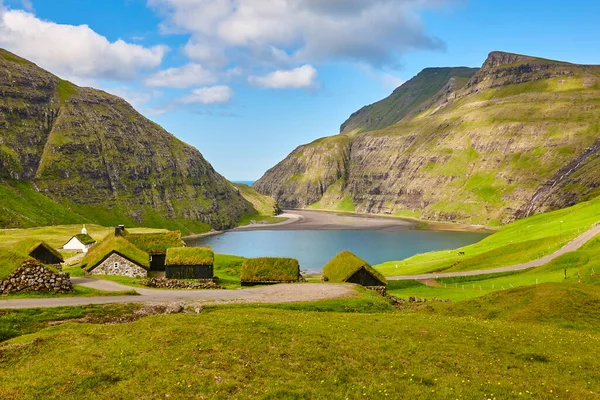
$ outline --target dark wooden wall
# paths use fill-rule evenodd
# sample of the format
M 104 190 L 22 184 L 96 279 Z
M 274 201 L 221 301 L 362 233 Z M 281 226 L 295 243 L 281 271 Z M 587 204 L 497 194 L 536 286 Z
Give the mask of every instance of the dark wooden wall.
M 45 264 L 59 264 L 63 261 L 57 257 L 43 247 L 39 246 L 29 254 L 32 257 L 41 262 Z
M 166 275 L 165 273 L 166 278 L 171 279 L 200 279 L 213 278 L 213 266 L 189 266 L 165 266 Z
M 384 286 L 384 284 L 378 279 L 365 269 L 361 268 L 348 278 L 346 282 L 359 284 L 363 286 Z
M 151 256 L 150 267 L 150 271 L 165 271 L 165 264 L 166 254 L 152 254 Z

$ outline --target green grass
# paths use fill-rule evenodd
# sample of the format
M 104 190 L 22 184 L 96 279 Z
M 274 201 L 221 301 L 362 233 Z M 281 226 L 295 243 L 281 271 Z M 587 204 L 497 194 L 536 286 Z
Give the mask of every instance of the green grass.
M 54 293 L 32 292 L 23 292 L 4 295 L 0 295 L 0 300 L 35 298 L 52 298 L 75 297 L 97 297 L 114 296 L 135 295 L 139 294 L 133 290 L 117 291 L 105 291 L 78 285 L 73 285 L 74 288 L 73 292 L 67 293 Z
M 600 337 L 592 330 L 565 329 L 552 323 L 526 324 L 505 319 L 496 320 L 445 315 L 443 310 L 363 313 L 322 311 L 307 311 L 302 305 L 288 305 L 278 309 L 264 306 L 213 308 L 198 315 L 163 315 L 148 317 L 129 324 L 109 325 L 67 323 L 9 340 L 1 347 L 0 394 L 2 398 L 49 398 L 76 399 L 161 397 L 230 399 L 235 398 L 284 399 L 447 398 L 594 398 L 600 387 L 598 349 Z M 17 315 L 10 311 L 2 317 L 10 321 L 27 317 L 31 332 L 39 328 L 41 318 L 35 314 Z M 76 312 L 61 310 L 61 316 L 66 319 Z M 9 334 L 19 333 L 16 326 Z
M 120 316 L 124 314 L 128 314 L 140 307 L 138 304 L 118 304 L 116 305 L 93 305 L 69 307 L 40 308 L 22 309 L 15 310 L 5 309 L 0 309 L 0 342 L 11 338 L 36 332 L 47 327 L 49 323 L 77 319 L 86 317 L 98 319 L 100 321 L 104 318 Z
M 350 195 L 346 195 L 337 205 L 334 210 L 350 212 L 354 212 L 355 210 L 355 205 L 354 205 L 352 197 Z
M 282 222 L 287 220 L 287 218 L 283 217 L 268 216 L 264 216 L 254 213 L 252 214 L 247 214 L 242 216 L 238 224 L 240 226 L 244 226 L 248 225 L 252 223 L 270 224 L 274 224 Z
M 600 220 L 600 198 L 596 198 L 590 201 L 581 203 L 571 207 L 526 218 L 504 226 L 497 232 L 474 244 L 458 249 L 433 252 L 417 255 L 401 261 L 392 261 L 377 265 L 374 267 L 386 276 L 428 273 L 440 271 L 464 271 L 514 265 L 542 257 L 555 251 L 571 240 L 590 228 L 595 223 Z M 465 253 L 464 257 L 457 255 L 460 251 Z
M 19 268 L 24 261 L 30 259 L 27 255 L 16 253 L 7 249 L 0 248 L 0 279 L 4 279 L 10 275 L 18 268 Z
M 328 281 L 333 282 L 343 282 L 356 272 L 358 269 L 364 268 L 378 278 L 385 284 L 386 280 L 384 276 L 374 269 L 365 261 L 348 251 L 343 251 L 339 253 L 326 264 L 323 269 L 323 276 L 327 278 Z
M 491 293 L 495 293 L 522 287 L 533 287 L 537 285 L 563 283 L 567 285 L 577 285 L 589 283 L 598 283 L 598 279 L 593 277 L 600 272 L 600 237 L 596 237 L 577 251 L 564 254 L 545 265 L 527 270 L 483 275 L 447 278 L 441 278 L 433 285 L 427 286 L 426 284 L 413 281 L 388 281 L 388 293 L 405 299 L 412 295 L 429 299 L 434 297 L 456 301 L 475 298 Z M 566 270 L 567 279 L 563 278 Z
M 239 183 L 232 183 L 232 184 L 246 200 L 250 202 L 257 211 L 259 216 L 273 216 L 277 214 L 280 210 L 278 205 L 276 201 L 270 197 L 263 195 L 259 193 L 251 187 L 247 185 Z
M 63 104 L 70 98 L 77 93 L 77 88 L 75 85 L 68 81 L 60 79 L 58 84 L 57 86 L 57 90 L 61 104 Z
M 219 277 L 219 284 L 227 288 L 240 288 L 240 275 L 243 263 L 245 259 L 244 257 L 229 255 L 215 254 L 214 275 Z
M 181 232 L 177 231 L 173 231 L 152 233 L 130 233 L 126 231 L 123 237 L 130 242 L 136 247 L 141 250 L 148 253 L 166 253 L 167 249 L 172 248 L 181 247 L 185 245 L 181 239 Z
M 209 247 L 182 247 L 180 248 L 171 248 L 167 250 L 165 265 L 167 266 L 188 265 L 214 265 L 214 251 Z
M 264 257 L 258 258 L 248 258 L 244 260 L 240 273 L 240 277 L 241 281 L 254 282 L 269 282 L 273 281 L 286 282 L 298 281 L 300 275 L 298 262 L 296 259 L 288 258 Z
M 46 226 L 58 224 L 69 224 L 90 222 L 87 218 L 72 211 L 60 204 L 52 200 L 33 189 L 31 183 L 25 182 L 20 182 L 0 179 L 0 227 L 21 228 L 27 228 L 37 226 Z

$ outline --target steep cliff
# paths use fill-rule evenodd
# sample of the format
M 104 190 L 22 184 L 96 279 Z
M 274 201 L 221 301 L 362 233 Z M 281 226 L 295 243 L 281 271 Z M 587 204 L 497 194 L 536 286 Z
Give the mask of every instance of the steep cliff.
M 3 227 L 26 226 L 48 223 L 91 221 L 107 225 L 119 223 L 180 229 L 186 232 L 198 232 L 213 228 L 220 229 L 234 226 L 243 214 L 255 212 L 252 207 L 202 156 L 199 151 L 181 141 L 138 113 L 124 100 L 98 90 L 77 87 L 6 51 L 0 51 L 0 194 L 11 200 L 0 205 L 4 212 L 0 220 Z M 15 197 L 49 204 L 54 212 L 42 218 L 16 204 Z
M 348 122 L 341 128 L 349 132 L 300 147 L 254 184 L 259 192 L 273 196 L 285 207 L 312 207 L 409 216 L 431 219 L 495 225 L 534 213 L 563 207 L 600 195 L 600 177 L 598 173 L 600 141 L 600 67 L 578 65 L 507 53 L 493 51 L 480 69 L 464 84 L 455 85 L 450 79 L 439 91 L 401 113 L 405 116 L 397 122 L 378 130 L 364 131 L 349 129 Z M 323 143 L 344 141 L 347 151 L 332 153 Z M 318 156 L 318 168 L 313 168 L 314 157 L 297 157 L 311 153 Z

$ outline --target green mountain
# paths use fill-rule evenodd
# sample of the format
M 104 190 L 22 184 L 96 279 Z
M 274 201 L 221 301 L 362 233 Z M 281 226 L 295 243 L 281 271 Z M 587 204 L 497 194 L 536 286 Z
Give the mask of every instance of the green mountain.
M 195 148 L 186 144 L 137 112 L 122 99 L 98 90 L 78 87 L 47 72 L 26 60 L 0 49 L 0 192 L 0 227 L 25 227 L 62 223 L 91 222 L 107 225 L 120 224 L 177 229 L 187 232 L 202 232 L 211 228 L 220 229 L 235 226 L 242 216 L 256 211 L 227 180 L 217 173 Z
M 381 129 L 391 125 L 405 118 L 406 116 L 427 108 L 437 99 L 436 95 L 440 96 L 454 91 L 465 86 L 478 70 L 477 68 L 459 67 L 455 68 L 426 68 L 417 75 L 399 87 L 388 97 L 380 101 L 362 108 L 354 113 L 341 125 L 340 132 L 344 134 L 348 134 Z
M 284 207 L 306 207 L 419 217 L 424 219 L 495 225 L 538 212 L 561 208 L 600 195 L 599 159 L 600 149 L 600 66 L 584 66 L 501 52 L 492 52 L 481 68 L 465 83 L 466 77 L 472 69 L 427 69 L 400 87 L 388 98 L 356 113 L 342 125 L 342 134 L 321 139 L 299 147 L 253 185 L 259 192 L 274 197 Z M 435 80 L 428 76 L 436 72 L 440 79 Z

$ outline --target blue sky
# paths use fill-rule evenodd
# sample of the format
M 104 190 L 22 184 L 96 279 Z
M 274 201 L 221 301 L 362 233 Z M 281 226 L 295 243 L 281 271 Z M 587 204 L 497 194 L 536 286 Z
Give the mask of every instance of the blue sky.
M 77 84 L 96 87 L 124 97 L 141 112 L 184 141 L 197 147 L 219 172 L 231 180 L 255 180 L 299 145 L 338 132 L 340 124 L 355 110 L 386 96 L 401 82 L 409 79 L 424 68 L 435 66 L 480 66 L 490 51 L 501 50 L 579 63 L 600 64 L 598 16 L 600 12 L 600 2 L 589 0 L 556 1 L 429 0 L 114 0 L 92 1 L 70 0 L 0 0 L 0 45 Z

